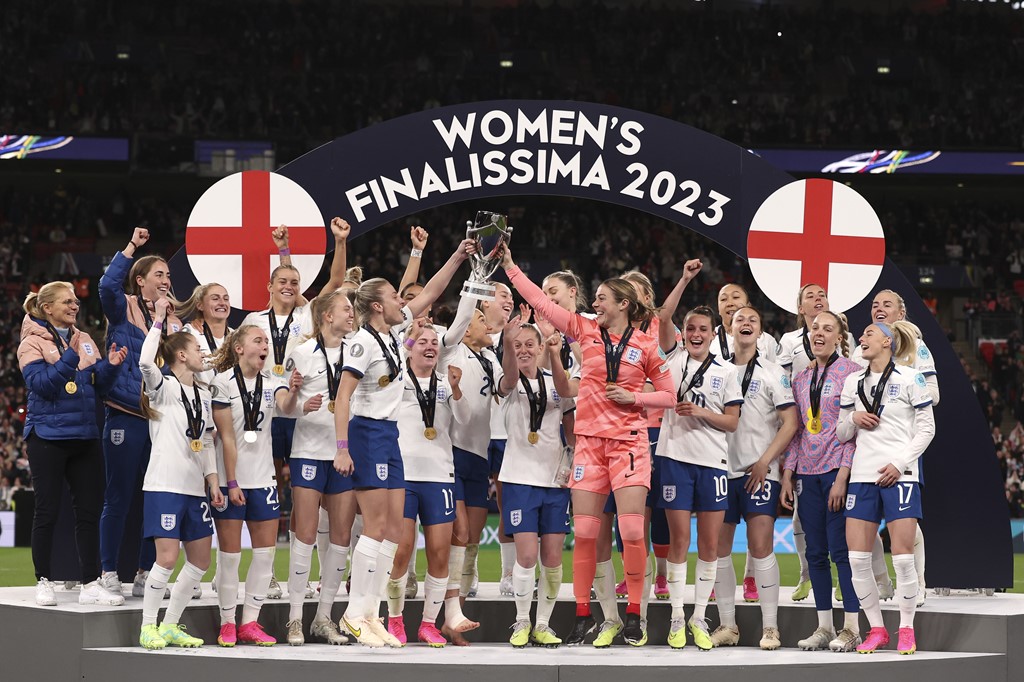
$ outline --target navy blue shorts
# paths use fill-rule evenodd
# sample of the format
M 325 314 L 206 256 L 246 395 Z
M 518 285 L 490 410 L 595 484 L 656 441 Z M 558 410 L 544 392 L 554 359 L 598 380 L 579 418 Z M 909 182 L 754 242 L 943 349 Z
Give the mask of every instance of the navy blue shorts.
M 752 494 L 747 493 L 745 486 L 751 477 L 748 475 L 738 478 L 728 480 L 728 507 L 724 519 L 726 523 L 738 524 L 740 520 L 752 515 L 766 515 L 776 518 L 778 513 L 778 505 L 781 489 L 781 483 L 766 479 L 760 492 Z
M 220 487 L 228 506 L 223 512 L 213 508 L 212 513 L 214 520 L 239 520 L 256 522 L 260 521 L 275 520 L 280 517 L 280 505 L 277 487 L 272 486 L 258 489 L 241 489 L 247 503 L 239 507 L 234 505 L 228 500 L 228 488 Z M 299 460 L 308 463 L 311 460 Z
M 488 451 L 488 458 L 489 472 L 496 475 L 500 473 L 507 441 L 504 439 L 492 439 L 489 444 Z
M 282 417 L 273 417 L 271 421 L 272 448 L 273 458 L 287 461 L 290 456 L 293 437 L 296 421 L 295 419 Z
M 658 465 L 661 470 L 660 477 L 660 498 L 657 505 L 666 510 L 683 510 L 696 512 L 707 511 L 723 511 L 729 508 L 727 470 L 680 462 L 667 457 L 660 457 Z
M 144 491 L 143 538 L 170 538 L 186 542 L 202 539 L 213 535 L 214 529 L 211 506 L 206 497 L 192 496 L 177 493 Z
M 449 483 L 406 481 L 405 493 L 404 518 L 415 520 L 418 514 L 422 526 L 429 526 L 454 522 L 455 518 L 455 500 L 454 485 Z
M 404 468 L 398 443 L 398 422 L 355 416 L 349 421 L 349 451 L 354 463 L 353 486 L 359 488 L 405 489 Z
M 923 515 L 919 482 L 899 482 L 889 487 L 881 487 L 873 483 L 850 483 L 848 487 L 845 516 L 878 524 L 883 520 L 890 522 L 901 519 L 910 518 L 921 519 Z
M 550 488 L 520 484 L 504 483 L 502 516 L 506 533 L 513 535 L 517 533 L 536 533 L 542 535 L 549 534 L 566 533 L 570 532 L 570 517 L 569 513 L 570 491 L 566 488 Z
M 292 487 L 300 487 L 312 489 L 324 494 L 337 494 L 350 491 L 354 488 L 352 477 L 343 476 L 334 469 L 333 461 L 317 460 L 294 457 L 289 460 Z
M 475 454 L 457 447 L 453 447 L 455 474 L 455 494 L 457 500 L 464 500 L 467 507 L 488 508 L 489 474 L 488 460 Z

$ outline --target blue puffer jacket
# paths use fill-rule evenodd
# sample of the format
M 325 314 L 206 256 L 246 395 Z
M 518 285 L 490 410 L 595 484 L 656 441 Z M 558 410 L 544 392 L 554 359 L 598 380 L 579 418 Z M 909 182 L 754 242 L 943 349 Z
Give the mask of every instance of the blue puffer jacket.
M 140 352 L 148 330 L 145 317 L 139 307 L 138 299 L 125 293 L 124 284 L 134 260 L 125 256 L 122 252 L 117 252 L 99 282 L 99 292 L 102 308 L 108 323 L 106 341 L 107 347 L 113 343 L 128 349 L 128 356 L 124 363 L 125 369 L 118 374 L 116 382 L 106 397 L 106 402 L 124 411 L 140 416 L 140 398 L 142 379 L 139 363 Z M 183 326 L 177 317 L 168 314 L 165 330 L 169 333 L 180 332 Z
M 18 359 L 28 390 L 28 411 L 25 424 L 24 435 L 26 440 L 33 431 L 41 438 L 52 440 L 98 439 L 100 435 L 96 418 L 96 403 L 99 397 L 108 392 L 123 367 L 110 364 L 104 356 L 104 349 L 96 345 L 88 334 L 73 327 L 69 345 L 62 354 L 43 320 L 26 316 L 22 325 Z M 75 382 L 75 393 L 68 393 L 66 387 L 71 380 Z

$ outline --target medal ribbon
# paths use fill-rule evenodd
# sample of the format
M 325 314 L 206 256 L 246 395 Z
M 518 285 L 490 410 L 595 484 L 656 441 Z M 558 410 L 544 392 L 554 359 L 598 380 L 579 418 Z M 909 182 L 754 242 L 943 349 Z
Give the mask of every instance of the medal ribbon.
M 278 329 L 276 321 L 276 314 L 272 307 L 268 312 L 268 321 L 273 349 L 274 365 L 283 365 L 285 360 L 285 355 L 290 329 L 293 319 L 294 309 L 290 312 L 282 329 Z
M 894 362 L 891 359 L 882 374 L 878 383 L 873 390 L 873 395 L 871 401 L 868 400 L 864 392 L 864 387 L 865 381 L 870 373 L 870 369 L 866 370 L 859 380 L 857 389 L 860 399 L 870 413 L 876 415 L 880 416 L 881 408 L 881 401 L 888 381 L 895 368 Z
M 751 383 L 754 370 L 758 356 L 758 352 L 755 350 L 754 355 L 747 364 L 742 380 L 741 387 L 743 397 L 745 398 L 750 384 Z
M 563 336 L 562 344 L 560 350 L 560 358 L 563 370 L 569 370 L 572 357 L 572 350 L 568 339 Z
M 198 387 L 193 383 L 194 403 L 190 403 L 187 397 L 183 386 L 180 385 L 182 402 L 185 410 L 188 426 L 186 433 L 187 437 L 193 440 L 199 440 L 202 436 L 204 424 L 202 405 Z
M 326 368 L 326 372 L 328 387 L 328 401 L 335 401 L 340 383 L 340 379 L 344 355 L 344 344 L 339 348 L 339 357 L 337 362 L 331 363 L 328 358 L 325 343 L 322 335 L 317 336 L 318 347 L 324 357 Z
M 613 346 L 608 332 L 604 327 L 600 328 L 600 332 L 604 343 L 607 379 L 607 383 L 616 383 L 621 362 L 621 358 L 626 348 L 634 330 L 633 326 L 628 326 L 622 335 L 618 344 Z
M 490 393 L 492 396 L 496 394 L 496 390 L 494 376 L 493 365 L 490 360 L 484 357 L 482 353 L 478 353 L 467 346 L 476 359 L 477 359 L 481 366 L 490 383 Z
M 45 326 L 52 336 L 54 342 L 57 347 L 59 355 L 63 355 L 69 344 L 55 327 L 50 323 L 46 321 Z
M 261 407 L 263 389 L 262 374 L 257 372 L 255 380 L 254 390 L 250 393 L 246 389 L 243 375 L 240 367 L 236 364 L 233 370 L 234 379 L 239 390 L 242 406 L 244 430 L 254 432 L 258 429 L 256 427 Z
M 153 320 L 148 308 L 141 295 L 136 295 L 135 298 L 136 302 L 142 313 L 146 326 L 147 330 L 151 329 L 153 324 Z M 161 331 L 162 336 L 166 337 L 168 333 L 166 324 Z
M 688 372 L 688 359 L 684 366 L 683 374 L 677 395 L 678 401 L 686 401 L 685 395 L 693 389 L 702 386 L 703 382 L 703 377 L 715 358 L 714 354 L 708 352 L 708 354 L 684 390 L 683 385 L 686 381 Z
M 718 340 L 720 345 L 721 357 L 726 361 L 732 361 L 734 355 L 729 351 L 727 335 L 724 330 L 724 326 L 719 324 L 718 333 Z
M 421 417 L 426 429 L 433 428 L 436 410 L 437 382 L 437 373 L 433 371 L 431 373 L 429 386 L 427 391 L 423 391 L 419 383 L 419 380 L 412 371 L 410 362 L 407 358 L 407 365 L 408 375 L 414 388 L 421 413 Z
M 813 360 L 814 357 L 809 339 L 809 332 L 806 330 L 802 336 L 802 342 L 805 353 L 809 360 Z
M 545 382 L 542 371 L 537 370 L 538 389 L 537 393 L 534 393 L 527 377 L 520 371 L 520 381 L 527 395 L 530 407 L 529 426 L 531 433 L 539 433 L 547 407 L 547 398 Z
M 821 413 L 820 404 L 821 396 L 829 367 L 838 360 L 839 354 L 835 351 L 827 362 L 823 369 L 819 381 L 818 368 L 818 363 L 815 364 L 809 389 L 810 409 L 812 418 L 819 418 Z
M 374 338 L 377 342 L 387 362 L 389 368 L 388 381 L 394 381 L 399 372 L 399 364 L 400 356 L 397 342 L 392 334 L 388 332 L 391 342 L 390 344 L 394 354 L 390 352 L 378 332 L 369 324 L 365 324 L 363 328 L 367 330 Z
M 204 321 L 203 326 L 203 334 L 206 340 L 211 354 L 217 350 L 217 345 L 214 337 L 210 329 L 208 324 Z

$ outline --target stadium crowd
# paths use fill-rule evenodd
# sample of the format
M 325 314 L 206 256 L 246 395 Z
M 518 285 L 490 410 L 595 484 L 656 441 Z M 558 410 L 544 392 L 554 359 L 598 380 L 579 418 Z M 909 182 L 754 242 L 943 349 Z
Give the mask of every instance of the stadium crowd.
M 155 5 L 104 0 L 56 0 L 41 10 L 35 2 L 7 2 L 0 23 L 0 58 L 7 73 L 25 75 L 9 81 L 0 97 L 0 130 L 110 135 L 153 134 L 230 139 L 273 139 L 281 149 L 299 152 L 352 130 L 405 114 L 448 104 L 491 99 L 575 99 L 627 106 L 679 120 L 743 145 L 869 145 L 873 147 L 1024 147 L 1024 110 L 1019 106 L 1022 17 L 1007 6 L 978 8 L 958 2 L 935 14 L 838 9 L 801 11 L 774 3 L 736 10 L 705 3 L 596 3 L 579 13 L 572 3 L 522 2 L 485 7 L 473 3 L 331 2 L 260 2 L 178 3 L 170 13 Z

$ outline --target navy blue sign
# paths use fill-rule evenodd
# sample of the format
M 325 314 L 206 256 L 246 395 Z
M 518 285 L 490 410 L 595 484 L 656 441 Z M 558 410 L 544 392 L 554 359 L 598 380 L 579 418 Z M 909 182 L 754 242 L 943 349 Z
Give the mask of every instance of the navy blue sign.
M 598 200 L 645 211 L 707 236 L 745 259 L 748 228 L 755 212 L 769 194 L 795 179 L 751 152 L 692 127 L 642 112 L 590 103 L 546 101 L 496 101 L 461 105 L 421 112 L 366 128 L 315 149 L 277 171 L 301 185 L 315 199 L 327 224 L 332 216 L 342 216 L 353 224 L 353 237 L 410 214 L 451 203 L 509 195 L 556 195 Z M 924 498 L 928 585 L 955 587 L 995 587 L 1012 585 L 1012 555 L 1007 506 L 990 432 L 951 343 L 899 268 L 887 259 L 877 287 L 897 290 L 906 300 L 909 318 L 919 325 L 936 359 L 943 399 L 935 410 L 939 433 L 922 460 L 927 484 Z M 170 263 L 177 285 L 187 291 L 194 283 L 182 249 Z M 856 335 L 869 323 L 869 299 L 847 312 Z

